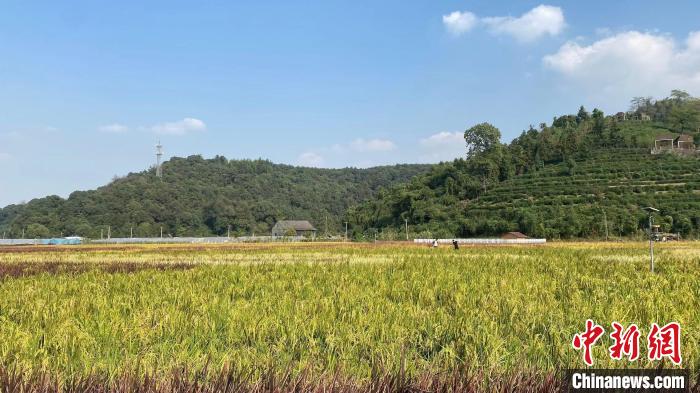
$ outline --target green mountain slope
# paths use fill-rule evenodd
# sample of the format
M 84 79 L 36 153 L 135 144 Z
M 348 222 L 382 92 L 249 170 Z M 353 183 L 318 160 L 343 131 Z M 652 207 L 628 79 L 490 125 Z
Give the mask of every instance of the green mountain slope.
M 641 235 L 648 225 L 647 216 L 641 207 L 654 206 L 662 211 L 654 218 L 664 231 L 678 232 L 687 237 L 700 236 L 700 160 L 697 155 L 651 154 L 655 136 L 662 134 L 700 136 L 697 132 L 700 102 L 691 98 L 648 101 L 626 115 L 624 120 L 595 111 L 591 115 L 582 108 L 577 115 L 556 117 L 551 125 L 542 124 L 538 129 L 531 128 L 509 144 L 500 144 L 498 130 L 487 124 L 478 125 L 467 131 L 467 135 L 478 135 L 470 147 L 478 149 L 468 158 L 437 165 L 429 173 L 416 177 L 406 184 L 382 191 L 375 199 L 350 210 L 349 217 L 357 237 L 404 238 L 404 225 L 408 220 L 411 236 L 436 237 L 494 236 L 509 231 L 520 231 L 532 236 L 552 238 L 604 238 Z M 630 120 L 650 113 L 654 114 L 654 120 Z
M 604 237 L 606 228 L 610 237 L 630 235 L 647 226 L 647 216 L 640 208 L 653 205 L 661 210 L 661 215 L 654 220 L 667 231 L 679 232 L 685 235 L 695 235 L 700 227 L 700 160 L 671 154 L 653 155 L 646 149 L 606 149 L 596 152 L 584 160 L 580 159 L 571 167 L 563 163 L 545 166 L 543 170 L 518 176 L 498 184 L 464 209 L 465 217 L 479 217 L 465 228 L 472 233 L 485 232 L 498 233 L 500 229 L 517 230 L 537 236 L 553 238 L 590 237 Z
M 129 175 L 96 190 L 72 193 L 67 199 L 52 196 L 33 200 L 23 205 L 12 205 L 0 210 L 0 232 L 7 232 L 7 237 L 19 237 L 24 229 L 27 237 L 70 235 L 97 237 L 110 226 L 112 236 L 128 236 L 133 226 L 135 236 L 157 236 L 162 225 L 165 233 L 174 236 L 225 235 L 230 225 L 232 235 L 267 234 L 272 225 L 279 219 L 308 219 L 323 233 L 327 225 L 329 232 L 340 233 L 342 218 L 348 207 L 373 197 L 380 188 L 403 182 L 430 169 L 428 165 L 402 165 L 360 169 L 326 169 L 306 168 L 275 164 L 261 160 L 228 160 L 223 157 L 204 159 L 198 155 L 185 158 L 173 158 L 163 165 L 163 181 L 156 178 L 153 170 Z

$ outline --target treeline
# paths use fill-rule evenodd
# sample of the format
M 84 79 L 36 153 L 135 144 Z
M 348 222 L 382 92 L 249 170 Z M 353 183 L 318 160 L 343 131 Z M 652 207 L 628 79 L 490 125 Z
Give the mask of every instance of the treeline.
M 509 144 L 500 143 L 500 130 L 485 122 L 465 131 L 465 158 L 437 165 L 428 173 L 413 179 L 407 184 L 384 190 L 374 199 L 350 210 L 348 216 L 358 238 L 388 237 L 403 238 L 407 221 L 411 236 L 436 237 L 493 236 L 509 231 L 520 231 L 533 236 L 555 238 L 638 236 L 646 225 L 646 215 L 639 207 L 653 204 L 662 210 L 657 219 L 663 230 L 694 236 L 700 235 L 700 208 L 694 193 L 700 189 L 699 159 L 664 155 L 652 156 L 650 152 L 655 136 L 663 133 L 690 134 L 697 140 L 699 101 L 681 91 L 673 91 L 670 97 L 656 101 L 649 98 L 634 97 L 629 112 L 607 115 L 597 109 L 590 112 L 581 106 L 577 113 L 554 118 L 550 125 L 543 123 L 537 128 L 531 126 Z
M 150 237 L 159 236 L 162 227 L 165 236 L 205 236 L 238 235 L 267 234 L 276 221 L 282 219 L 309 219 L 319 230 L 319 234 L 336 234 L 341 232 L 342 218 L 350 206 L 372 198 L 380 188 L 403 182 L 430 169 L 428 165 L 400 165 L 361 169 L 318 169 L 275 164 L 265 160 L 229 160 L 221 155 L 209 160 L 197 155 L 184 158 L 173 158 L 163 164 L 163 180 L 156 178 L 154 170 L 130 174 L 96 190 L 74 192 L 66 199 L 55 196 L 37 199 L 21 205 L 12 205 L 0 210 L 0 232 L 9 238 L 24 236 L 28 238 L 75 235 L 96 238 L 110 234 L 114 237 L 134 236 Z

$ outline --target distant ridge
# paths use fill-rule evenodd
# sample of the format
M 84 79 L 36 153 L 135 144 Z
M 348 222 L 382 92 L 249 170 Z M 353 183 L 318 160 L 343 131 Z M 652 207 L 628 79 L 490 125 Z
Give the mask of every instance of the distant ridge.
M 23 205 L 11 205 L 0 210 L 0 233 L 6 232 L 6 237 L 20 237 L 23 230 L 28 238 L 67 235 L 77 235 L 94 238 L 107 235 L 127 237 L 133 232 L 134 236 L 158 236 L 162 225 L 167 236 L 213 236 L 231 234 L 236 235 L 267 234 L 278 219 L 308 219 L 317 227 L 321 237 L 326 231 L 339 234 L 345 213 L 350 206 L 371 198 L 382 188 L 406 181 L 414 176 L 429 171 L 430 165 L 404 165 L 386 166 L 364 169 L 319 169 L 277 164 L 264 160 L 229 160 L 221 156 L 210 159 L 195 155 L 185 158 L 175 157 L 164 163 L 162 181 L 156 178 L 154 169 L 138 173 L 132 173 L 95 190 L 74 192 L 66 199 L 55 196 L 35 199 Z

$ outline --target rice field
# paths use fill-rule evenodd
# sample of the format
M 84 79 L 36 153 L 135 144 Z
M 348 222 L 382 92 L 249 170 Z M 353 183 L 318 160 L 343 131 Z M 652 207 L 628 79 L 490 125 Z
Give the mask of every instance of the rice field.
M 607 328 L 606 335 L 593 350 L 596 367 L 657 367 L 661 364 L 646 359 L 646 340 L 641 340 L 642 357 L 637 362 L 613 361 L 608 356 L 610 322 L 637 323 L 644 337 L 651 323 L 681 323 L 683 365 L 696 375 L 700 361 L 700 242 L 656 244 L 656 274 L 649 273 L 647 243 L 555 243 L 542 246 L 470 246 L 457 250 L 400 244 L 290 244 L 90 246 L 0 248 L 0 381 L 7 382 L 13 374 L 18 384 L 31 376 L 43 375 L 45 385 L 95 380 L 118 382 L 125 378 L 171 381 L 178 372 L 215 381 L 223 375 L 246 376 L 247 389 L 273 375 L 287 375 L 285 381 L 341 381 L 365 391 L 376 380 L 390 387 L 408 381 L 430 385 L 455 375 L 472 376 L 482 385 L 518 380 L 525 386 L 531 377 L 546 385 L 563 368 L 584 366 L 580 354 L 571 347 L 572 336 L 582 330 L 588 317 Z

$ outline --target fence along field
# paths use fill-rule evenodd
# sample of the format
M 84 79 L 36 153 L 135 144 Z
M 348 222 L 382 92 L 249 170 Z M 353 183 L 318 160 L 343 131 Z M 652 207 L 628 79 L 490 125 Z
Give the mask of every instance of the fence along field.
M 645 243 L 559 243 L 542 246 L 468 246 L 456 251 L 444 246 L 434 250 L 424 246 L 353 244 L 287 244 L 98 246 L 0 249 L 0 374 L 16 375 L 16 383 L 43 375 L 59 384 L 91 379 L 105 384 L 136 380 L 146 385 L 159 380 L 172 383 L 174 374 L 202 372 L 213 381 L 232 369 L 254 384 L 273 374 L 290 376 L 287 382 L 309 378 L 336 378 L 353 386 L 371 386 L 372 381 L 393 386 L 408 381 L 426 386 L 449 374 L 477 376 L 470 380 L 457 378 L 464 384 L 553 384 L 555 371 L 570 366 L 582 366 L 580 354 L 571 349 L 571 337 L 583 328 L 586 317 L 608 326 L 612 321 L 647 326 L 653 322 L 679 321 L 683 327 L 682 346 L 684 366 L 696 371 L 700 365 L 700 243 L 657 244 L 657 274 L 649 274 Z M 659 365 L 643 359 L 636 363 L 614 362 L 607 357 L 608 336 L 593 350 L 597 367 L 646 367 Z M 155 380 L 143 380 L 143 374 L 154 376 Z

